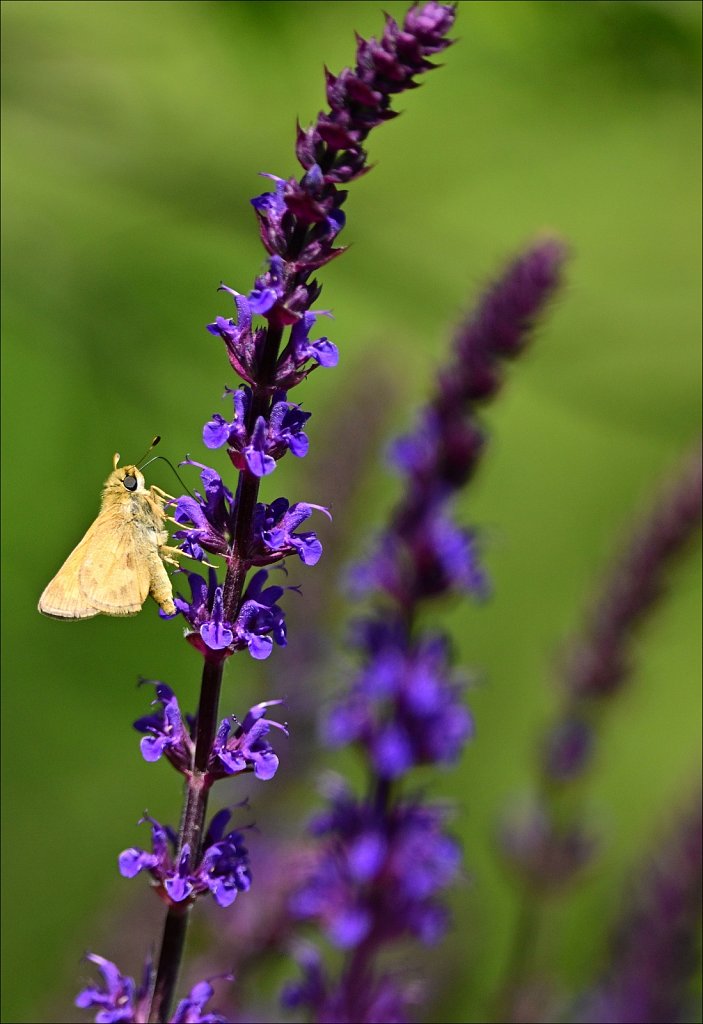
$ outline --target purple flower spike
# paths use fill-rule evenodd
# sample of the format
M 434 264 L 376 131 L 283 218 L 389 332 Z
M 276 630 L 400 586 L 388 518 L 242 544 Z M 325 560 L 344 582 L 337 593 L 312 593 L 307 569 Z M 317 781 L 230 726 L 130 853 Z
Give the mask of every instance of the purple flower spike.
M 271 779 L 277 771 L 279 760 L 270 744 L 265 737 L 272 727 L 279 729 L 288 736 L 287 726 L 264 717 L 268 708 L 282 703 L 281 699 L 261 703 L 251 708 L 240 725 L 235 719 L 230 720 L 226 719 L 222 722 L 214 742 L 208 768 L 209 776 L 214 779 L 246 771 L 253 771 L 257 778 L 265 781 Z M 234 725 L 234 734 L 230 735 Z
M 94 954 L 87 954 L 86 959 L 96 965 L 102 976 L 102 985 L 89 985 L 76 996 L 75 1005 L 82 1009 L 98 1009 L 94 1020 L 98 1024 L 146 1024 L 149 1014 L 154 972 L 150 959 L 146 962 L 142 982 L 138 987 L 133 978 L 123 975 L 114 963 Z M 227 1019 L 216 1012 L 205 1012 L 207 1002 L 212 998 L 214 991 L 211 982 L 206 980 L 196 984 L 185 999 L 180 1001 L 174 1013 L 168 1017 L 168 1024 L 227 1024 Z M 232 980 L 228 974 L 225 979 Z

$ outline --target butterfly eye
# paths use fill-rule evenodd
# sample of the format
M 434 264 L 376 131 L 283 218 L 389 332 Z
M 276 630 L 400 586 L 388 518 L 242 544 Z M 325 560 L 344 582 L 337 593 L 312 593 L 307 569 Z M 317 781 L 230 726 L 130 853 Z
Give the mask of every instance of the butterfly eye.
M 132 475 L 128 475 L 124 477 L 123 483 L 126 489 L 133 491 L 137 489 L 137 479 Z

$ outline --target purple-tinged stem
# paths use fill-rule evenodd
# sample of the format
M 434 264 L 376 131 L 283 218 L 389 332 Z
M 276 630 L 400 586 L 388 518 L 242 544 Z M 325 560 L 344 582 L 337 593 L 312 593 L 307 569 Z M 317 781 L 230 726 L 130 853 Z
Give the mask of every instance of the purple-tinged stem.
M 215 663 L 206 660 L 204 664 L 196 728 L 196 743 L 193 768 L 186 785 L 185 803 L 179 835 L 178 855 L 186 843 L 194 851 L 195 859 L 199 857 L 207 808 L 209 787 L 206 781 L 207 762 L 217 728 L 217 715 L 224 662 Z M 150 1024 L 165 1021 L 170 1013 L 183 955 L 192 903 L 170 906 L 166 916 L 149 1019 Z

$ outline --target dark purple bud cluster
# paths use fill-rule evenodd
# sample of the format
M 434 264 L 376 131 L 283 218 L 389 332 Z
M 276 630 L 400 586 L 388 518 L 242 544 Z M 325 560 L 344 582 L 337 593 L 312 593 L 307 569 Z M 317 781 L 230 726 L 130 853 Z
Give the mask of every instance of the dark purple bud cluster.
M 138 986 L 133 978 L 122 974 L 114 963 L 94 954 L 87 954 L 86 959 L 95 964 L 102 977 L 101 985 L 89 985 L 80 992 L 74 1002 L 79 1009 L 92 1009 L 96 1011 L 95 1021 L 99 1024 L 147 1024 L 153 987 L 154 973 L 151 961 L 147 961 L 142 982 Z M 168 1024 L 227 1024 L 226 1018 L 215 1012 L 206 1012 L 205 1007 L 215 992 L 210 979 L 196 984 L 185 999 L 181 1000 L 168 1018 Z

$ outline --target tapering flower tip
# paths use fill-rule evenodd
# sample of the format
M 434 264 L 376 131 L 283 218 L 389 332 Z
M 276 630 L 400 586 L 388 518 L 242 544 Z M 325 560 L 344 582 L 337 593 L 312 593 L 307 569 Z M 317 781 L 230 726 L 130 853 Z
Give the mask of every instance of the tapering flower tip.
M 142 983 L 138 986 L 133 978 L 122 974 L 116 964 L 94 954 L 87 954 L 85 958 L 96 965 L 102 977 L 101 984 L 88 986 L 76 996 L 75 1005 L 82 1009 L 93 1009 L 97 1011 L 94 1020 L 99 1024 L 147 1024 L 152 991 L 153 969 L 150 959 L 146 962 Z M 215 993 L 210 979 L 197 983 L 190 991 L 189 995 L 180 1002 L 168 1020 L 168 1024 L 227 1024 L 227 1019 L 216 1012 L 206 1011 L 206 1004 Z
M 299 526 L 317 511 L 322 513 L 331 519 L 330 511 L 323 506 L 300 502 L 291 505 L 286 498 L 280 497 L 270 504 L 259 503 L 255 509 L 253 528 L 254 547 L 250 555 L 252 564 L 260 566 L 268 565 L 295 553 L 305 565 L 312 566 L 318 562 L 322 554 L 322 545 L 315 532 L 307 531 L 297 532 Z
M 693 981 L 699 968 L 700 954 L 701 855 L 702 851 L 701 794 L 697 791 L 692 809 L 679 821 L 671 834 L 658 837 L 655 855 L 634 879 L 611 938 L 604 974 L 594 989 L 583 997 L 576 1013 L 569 1018 L 583 1024 L 657 1024 L 698 1020 Z
M 291 911 L 300 919 L 317 919 L 332 943 L 340 948 L 351 949 L 371 938 L 386 941 L 410 935 L 426 943 L 433 943 L 441 937 L 446 927 L 446 913 L 436 897 L 456 876 L 461 860 L 458 843 L 444 831 L 445 812 L 437 807 L 400 802 L 382 816 L 340 786 L 329 809 L 312 822 L 312 833 L 327 838 L 327 846 L 311 875 L 291 900 Z
M 201 894 L 210 892 L 219 906 L 227 907 L 234 901 L 238 893 L 249 889 L 251 882 L 248 855 L 241 832 L 232 831 L 223 836 L 224 828 L 231 814 L 225 809 L 214 816 L 205 837 L 200 863 L 194 865 L 191 848 L 186 844 L 176 859 L 177 839 L 172 829 L 163 826 L 148 816 L 141 820 L 150 823 L 152 830 L 152 853 L 133 847 L 122 852 L 118 860 L 120 873 L 125 877 L 131 878 L 146 870 L 159 885 L 161 893 L 166 900 L 174 904 L 195 900 Z
M 194 752 L 194 745 L 192 737 L 193 719 L 188 716 L 184 719 L 174 692 L 165 683 L 155 682 L 156 698 L 152 703 L 153 706 L 161 705 L 159 710 L 150 715 L 144 716 L 134 722 L 134 729 L 145 734 L 140 744 L 141 754 L 147 762 L 154 762 L 165 756 L 178 771 L 185 773 L 191 769 Z
M 365 748 L 379 777 L 385 779 L 398 778 L 412 768 L 424 764 L 451 763 L 458 758 L 465 744 L 474 735 L 473 719 L 464 702 L 464 683 L 453 678 L 450 669 L 447 645 L 443 637 L 424 635 L 409 647 L 402 630 L 374 621 L 358 626 L 358 637 L 367 654 L 366 663 L 346 694 L 332 708 L 325 721 L 325 739 L 333 747 L 355 742 Z
M 667 576 L 671 565 L 700 529 L 702 498 L 702 479 L 701 451 L 699 445 L 682 463 L 676 476 L 662 490 L 646 516 L 641 518 L 624 545 L 597 595 L 580 636 L 565 653 L 562 671 L 567 690 L 580 697 L 604 697 L 616 691 L 625 681 L 630 669 L 630 646 L 636 630 L 648 612 L 652 611 L 665 589 Z
M 532 804 L 518 809 L 507 816 L 501 827 L 500 838 L 501 851 L 512 869 L 531 887 L 542 892 L 553 891 L 568 885 L 592 860 L 596 850 L 596 843 L 593 835 L 584 823 L 578 822 L 562 825 L 553 820 L 545 807 Z
M 289 449 L 296 457 L 304 457 L 308 450 L 309 442 L 304 427 L 311 414 L 301 410 L 300 406 L 287 402 L 285 392 L 276 392 L 268 419 L 261 415 L 257 418 L 251 431 L 247 427 L 247 416 L 252 398 L 251 388 L 243 387 L 233 391 L 227 387 L 227 392 L 233 395 L 234 417 L 232 421 L 228 421 L 216 413 L 203 429 L 203 441 L 206 447 L 214 449 L 227 445 L 229 457 L 237 470 L 246 469 L 258 478 L 268 475 L 274 471 L 277 462 Z
M 304 130 L 298 125 L 296 154 L 305 172 L 300 181 L 265 174 L 274 184 L 274 191 L 253 198 L 263 244 L 271 256 L 285 261 L 282 289 L 276 289 L 277 300 L 263 312 L 272 321 L 290 324 L 313 305 L 320 293 L 320 286 L 308 276 L 345 250 L 333 244 L 346 221 L 342 209 L 347 193 L 339 188 L 369 170 L 363 143 L 371 129 L 396 115 L 389 107 L 393 94 L 415 87 L 414 76 L 434 67 L 428 58 L 441 51 L 450 43 L 445 37 L 455 18 L 454 6 L 429 2 L 410 9 L 402 27 L 389 17 L 381 40 L 358 40 L 356 68 L 343 70 L 338 76 L 326 72 L 327 99 L 331 110 L 320 114 L 315 124 Z M 250 375 L 254 362 L 236 359 Z M 265 283 L 259 290 L 267 305 L 270 297 Z M 323 358 L 336 358 L 328 347 Z M 213 332 L 221 332 L 216 321 Z M 259 298 L 253 291 L 249 299 Z M 309 356 L 317 362 L 317 353 Z
M 278 729 L 288 736 L 288 731 L 285 725 L 265 717 L 269 708 L 281 704 L 281 699 L 261 703 L 251 708 L 241 723 L 234 719 L 225 719 L 221 724 L 214 741 L 208 765 L 208 775 L 212 780 L 246 771 L 252 771 L 258 779 L 266 781 L 274 776 L 278 768 L 279 760 L 266 736 L 272 728 Z
M 537 243 L 518 257 L 483 295 L 475 309 L 458 329 L 455 340 L 455 359 L 452 365 L 440 375 L 436 407 L 442 414 L 447 415 L 458 406 L 490 397 L 499 387 L 501 380 L 500 361 L 518 355 L 528 342 L 539 317 L 558 289 L 567 252 L 563 243 L 554 239 L 547 239 Z

